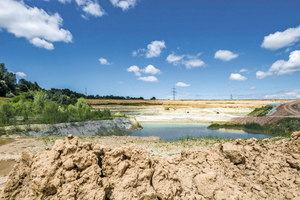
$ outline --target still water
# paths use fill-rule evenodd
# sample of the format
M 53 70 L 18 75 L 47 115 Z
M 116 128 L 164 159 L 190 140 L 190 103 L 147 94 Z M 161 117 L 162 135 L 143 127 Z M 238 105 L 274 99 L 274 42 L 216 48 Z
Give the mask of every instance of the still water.
M 261 138 L 271 138 L 272 136 L 261 134 L 256 134 L 250 133 L 240 130 L 212 130 L 207 128 L 210 124 L 162 124 L 156 123 L 150 124 L 142 124 L 143 129 L 132 133 L 130 136 L 145 136 L 143 137 L 152 136 L 159 136 L 162 140 L 167 141 L 177 140 L 181 138 L 191 137 L 194 138 L 204 138 L 209 136 L 223 138 L 230 138 L 235 139 L 242 138 L 240 139 L 251 138 L 253 137 L 258 139 Z

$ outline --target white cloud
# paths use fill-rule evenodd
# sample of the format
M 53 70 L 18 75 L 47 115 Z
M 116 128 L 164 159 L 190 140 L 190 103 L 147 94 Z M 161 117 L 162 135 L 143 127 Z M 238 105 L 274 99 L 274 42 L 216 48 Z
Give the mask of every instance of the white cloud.
M 16 75 L 21 78 L 25 79 L 27 76 L 24 72 L 16 72 Z
M 276 50 L 285 47 L 291 46 L 298 42 L 300 38 L 300 26 L 299 26 L 295 28 L 289 28 L 282 32 L 277 32 L 264 37 L 264 40 L 261 46 L 263 48 L 265 48 L 271 50 Z
M 179 65 L 181 60 L 183 59 L 185 55 L 184 55 L 179 56 L 178 54 L 178 56 L 174 54 L 176 53 L 172 52 L 173 53 L 169 55 L 166 60 L 167 61 L 170 63 L 171 63 L 175 66 Z
M 48 50 L 53 50 L 54 48 L 53 44 L 44 40 L 45 39 L 36 38 L 34 38 L 30 40 L 30 44 L 31 42 L 34 46 L 47 49 Z
M 147 48 L 148 49 L 145 55 L 146 55 L 146 58 L 159 57 L 161 53 L 163 48 L 166 48 L 165 42 L 163 41 L 152 41 L 151 44 L 148 45 Z
M 128 68 L 127 71 L 130 72 L 135 72 L 133 73 L 137 76 L 141 76 L 140 70 L 139 67 L 135 66 L 132 66 Z
M 300 90 L 298 89 L 294 90 L 287 90 L 281 91 L 276 94 L 268 94 L 264 96 L 264 98 L 269 99 L 282 99 L 295 98 L 299 98 L 300 96 Z
M 152 76 L 147 76 L 149 77 L 139 77 L 138 80 L 140 80 L 148 82 L 158 82 L 158 79 L 156 77 Z
M 187 67 L 185 68 L 189 69 L 193 67 L 197 67 L 204 66 L 205 64 L 202 60 L 198 59 L 190 59 L 192 60 L 187 60 L 183 61 L 183 64 Z
M 146 58 L 159 57 L 162 52 L 162 49 L 165 48 L 166 48 L 166 46 L 164 41 L 152 41 L 151 43 L 147 45 L 147 50 L 142 48 L 138 49 L 137 51 L 133 51 L 132 54 L 133 57 L 138 56 L 144 56 L 144 54 Z M 144 53 L 145 51 L 145 55 Z
M 124 84 L 124 82 L 117 82 L 120 84 Z
M 241 69 L 240 72 L 247 72 L 249 70 L 245 69 Z
M 83 15 L 82 13 L 81 17 L 87 20 L 88 18 L 87 14 L 88 15 L 91 15 L 95 17 L 100 17 L 106 14 L 104 10 L 99 4 L 97 0 L 75 0 L 78 6 L 80 6 L 82 9 L 86 14 L 87 15 Z M 71 0 L 58 0 L 59 2 L 65 4 L 70 3 L 73 1 Z
M 298 71 L 300 71 L 300 50 L 296 50 L 292 52 L 291 52 L 289 56 L 289 61 L 279 60 L 272 64 L 271 68 L 266 72 L 264 72 L 260 71 L 256 72 L 256 76 L 258 79 L 262 79 L 270 75 L 279 75 L 292 74 Z
M 124 11 L 128 10 L 130 8 L 134 8 L 134 7 L 136 4 L 137 3 L 136 0 L 110 0 L 111 2 L 115 7 L 119 7 Z
M 69 3 L 71 3 L 72 0 L 59 0 L 59 2 L 64 4 Z
M 114 63 L 109 63 L 106 59 L 101 57 L 99 60 L 102 65 L 111 65 Z
M 182 82 L 178 82 L 176 85 L 176 86 L 181 87 L 188 87 L 192 85 L 188 84 Z
M 143 56 L 144 55 L 143 51 L 144 52 L 147 50 L 145 49 L 138 49 L 137 51 L 133 51 L 132 54 L 133 57 L 139 56 Z
M 138 69 L 140 68 L 136 66 L 132 66 L 127 69 L 128 72 L 134 72 L 136 76 L 141 76 L 141 73 L 156 74 L 160 74 L 161 72 L 160 70 L 156 68 L 152 65 L 149 65 L 143 69 Z
M 235 81 L 243 81 L 247 80 L 247 78 L 239 74 L 232 73 L 229 79 Z
M 153 66 L 154 65 L 148 65 L 145 69 L 141 70 L 142 72 L 147 73 L 153 74 L 157 74 L 161 73 L 161 71 Z
M 26 5 L 23 1 L 7 0 L 0 0 L 0 29 L 3 28 L 17 37 L 23 37 L 30 41 L 34 45 L 51 50 L 54 48 L 52 42 L 72 42 L 72 34 L 67 30 L 60 28 L 63 20 L 58 13 L 53 14 L 49 14 L 42 9 L 35 7 L 30 7 Z
M 250 87 L 250 90 L 256 90 L 256 87 Z
M 238 54 L 234 54 L 234 53 L 228 50 L 218 50 L 215 54 L 214 58 L 216 59 L 220 59 L 224 61 L 229 61 L 233 59 L 238 57 L 239 56 Z
M 98 2 L 87 1 L 85 5 L 84 5 L 82 9 L 84 9 L 82 10 L 88 14 L 92 15 L 96 17 L 100 17 L 104 15 L 105 13 L 105 12 L 100 6 L 98 3 Z
M 181 65 L 181 64 L 186 66 L 187 69 L 189 69 L 193 67 L 198 67 L 203 66 L 206 64 L 201 60 L 197 58 L 202 54 L 200 53 L 195 56 L 187 55 L 175 55 L 173 51 L 172 54 L 169 55 L 166 60 L 167 61 L 175 66 Z

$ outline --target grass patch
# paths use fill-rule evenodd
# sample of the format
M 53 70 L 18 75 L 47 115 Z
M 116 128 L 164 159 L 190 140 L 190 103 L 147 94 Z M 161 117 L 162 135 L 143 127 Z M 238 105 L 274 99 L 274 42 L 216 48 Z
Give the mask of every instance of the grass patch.
M 0 106 L 2 106 L 6 101 L 10 99 L 11 98 L 1 97 L 0 98 Z
M 253 133 L 261 133 L 270 135 L 275 136 L 279 136 L 287 138 L 289 138 L 293 132 L 298 131 L 300 131 L 300 118 L 285 118 L 269 124 L 266 124 L 262 126 L 256 123 L 239 124 L 235 123 L 215 123 L 209 126 L 208 129 L 218 129 L 222 128 L 229 129 L 238 129 Z
M 266 116 L 272 108 L 272 106 L 262 106 L 264 107 L 256 108 L 252 111 L 252 112 L 247 115 L 247 116 L 252 117 L 257 117 Z
M 10 143 L 12 141 L 8 139 L 0 139 L 0 146 L 6 144 Z

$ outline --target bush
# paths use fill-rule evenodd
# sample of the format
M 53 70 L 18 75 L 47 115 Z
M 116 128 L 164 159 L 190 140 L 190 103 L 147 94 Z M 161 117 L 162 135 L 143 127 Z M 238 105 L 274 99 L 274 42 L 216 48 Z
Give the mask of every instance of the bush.
M 247 123 L 245 126 L 245 128 L 253 130 L 263 130 L 263 128 L 260 124 L 254 123 Z
M 35 93 L 34 98 L 34 108 L 35 112 L 40 114 L 41 113 L 42 113 L 45 103 L 48 101 L 48 96 L 46 92 L 42 91 L 39 91 Z
M 12 93 L 10 92 L 6 94 L 6 97 L 9 98 L 13 98 L 15 95 Z

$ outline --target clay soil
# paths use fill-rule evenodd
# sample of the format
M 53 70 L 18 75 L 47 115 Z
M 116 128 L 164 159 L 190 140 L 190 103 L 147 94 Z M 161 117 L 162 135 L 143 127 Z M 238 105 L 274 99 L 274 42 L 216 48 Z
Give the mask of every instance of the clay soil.
M 300 146 L 300 132 L 295 132 L 290 139 L 284 139 L 273 142 L 266 138 L 260 144 L 255 138 L 244 141 L 240 139 L 233 142 L 226 142 L 209 149 L 197 151 L 190 151 L 182 150 L 180 155 L 176 156 L 172 159 L 150 156 L 146 149 L 138 145 L 130 143 L 121 145 L 117 147 L 111 147 L 101 143 L 94 145 L 90 142 L 79 142 L 77 137 L 69 136 L 63 140 L 57 140 L 52 147 L 47 147 L 37 154 L 25 149 L 10 174 L 6 185 L 1 194 L 0 199 L 48 199 L 87 199 L 116 200 L 125 199 L 132 200 L 147 199 L 151 200 L 208 199 L 214 199 L 218 200 L 227 199 L 285 199 L 298 200 L 300 195 L 300 164 L 299 160 Z

